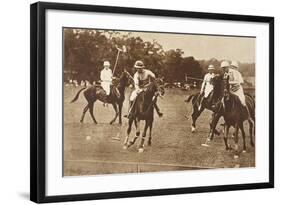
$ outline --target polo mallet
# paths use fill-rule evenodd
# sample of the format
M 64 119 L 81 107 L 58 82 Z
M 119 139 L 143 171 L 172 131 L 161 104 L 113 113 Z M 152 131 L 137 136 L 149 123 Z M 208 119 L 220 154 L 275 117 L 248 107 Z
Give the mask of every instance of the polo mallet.
M 117 65 L 118 60 L 119 58 L 120 52 L 126 52 L 126 48 L 124 44 L 122 47 L 123 48 L 118 48 L 117 44 L 116 46 L 115 46 L 118 51 L 114 66 L 113 72 L 113 76 L 114 75 Z

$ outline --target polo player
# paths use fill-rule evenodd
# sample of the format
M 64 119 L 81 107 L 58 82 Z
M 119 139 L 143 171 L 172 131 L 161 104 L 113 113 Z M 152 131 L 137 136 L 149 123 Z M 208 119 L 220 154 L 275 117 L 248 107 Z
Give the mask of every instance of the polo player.
M 112 75 L 112 70 L 110 68 L 110 62 L 108 61 L 104 61 L 103 67 L 104 65 L 104 67 L 100 74 L 101 85 L 102 87 L 105 91 L 107 96 L 110 94 L 110 87 L 112 83 L 113 73 Z
M 200 102 L 200 106 L 199 104 L 198 110 L 200 110 L 203 102 L 206 99 L 210 96 L 211 100 L 212 99 L 212 95 L 211 97 L 210 95 L 214 88 L 214 86 L 212 82 L 212 80 L 215 76 L 214 70 L 215 72 L 215 67 L 213 65 L 209 65 L 208 68 L 208 72 L 209 73 L 205 74 L 202 85 L 201 84 L 201 89 L 200 94 L 202 97 L 201 101 Z
M 134 81 L 134 85 L 135 89 L 131 94 L 130 98 L 129 99 L 129 111 L 128 115 L 125 115 L 125 117 L 129 117 L 132 107 L 138 95 L 145 90 L 147 86 L 151 81 L 155 79 L 155 74 L 151 71 L 147 69 L 144 69 L 145 67 L 144 63 L 141 61 L 139 60 L 135 62 L 134 66 L 137 70 L 133 77 Z M 155 102 L 154 106 L 160 118 L 161 117 L 163 116 L 163 113 L 161 113 L 159 108 Z
M 236 95 L 240 100 L 242 105 L 245 106 L 246 106 L 245 99 L 245 97 L 242 85 L 240 85 L 244 82 L 241 73 L 237 70 L 232 68 L 234 67 L 238 68 L 238 63 L 236 62 L 232 62 L 231 66 L 228 61 L 224 61 L 221 63 L 221 67 L 223 70 L 224 74 L 224 78 L 228 76 L 229 76 L 230 92 Z

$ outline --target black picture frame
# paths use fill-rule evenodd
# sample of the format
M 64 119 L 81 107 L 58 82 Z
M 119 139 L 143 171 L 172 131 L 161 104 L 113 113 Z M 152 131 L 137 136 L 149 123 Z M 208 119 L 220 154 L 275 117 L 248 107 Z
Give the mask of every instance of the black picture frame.
M 55 3 L 39 2 L 30 5 L 30 95 L 30 181 L 30 199 L 35 202 L 40 203 L 85 200 L 91 200 L 117 198 L 149 196 L 206 192 L 240 190 L 253 189 L 270 188 L 274 188 L 274 18 L 261 16 L 235 15 L 212 13 L 193 12 L 136 8 L 115 7 L 90 5 L 75 4 Z M 269 182 L 232 185 L 209 186 L 186 188 L 177 188 L 150 190 L 145 190 L 117 192 L 79 194 L 71 195 L 46 196 L 45 188 L 46 182 L 45 175 L 46 177 L 46 153 L 46 130 L 45 126 L 46 106 L 46 95 L 45 91 L 46 87 L 45 75 L 46 71 L 45 64 L 46 12 L 47 9 L 74 11 L 112 13 L 144 15 L 204 19 L 256 22 L 261 22 L 269 24 L 269 101 L 270 105 L 269 110 L 269 168 Z

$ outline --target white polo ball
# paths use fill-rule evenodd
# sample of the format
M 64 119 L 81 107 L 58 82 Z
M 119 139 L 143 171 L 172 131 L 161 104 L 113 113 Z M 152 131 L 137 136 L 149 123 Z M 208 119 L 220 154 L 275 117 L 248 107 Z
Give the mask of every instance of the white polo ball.
M 91 136 L 86 136 L 86 140 L 91 140 Z

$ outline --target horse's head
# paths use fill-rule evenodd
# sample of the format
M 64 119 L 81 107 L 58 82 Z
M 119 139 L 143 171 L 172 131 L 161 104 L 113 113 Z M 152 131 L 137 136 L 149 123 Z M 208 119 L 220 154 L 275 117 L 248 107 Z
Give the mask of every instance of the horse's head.
M 221 85 L 222 93 L 225 100 L 229 100 L 230 92 L 229 76 L 230 75 L 224 75 L 223 79 L 222 77 Z
M 217 74 L 211 79 L 211 83 L 214 87 L 214 95 L 213 95 L 215 99 L 219 99 L 223 97 L 222 86 L 222 75 Z
M 126 69 L 124 69 L 120 77 L 120 85 L 121 83 L 124 88 L 126 86 L 130 83 L 128 82 L 133 83 L 133 78 L 130 74 Z
M 151 95 L 160 96 L 160 97 L 164 95 L 165 93 L 164 87 L 164 83 L 162 78 L 157 78 L 155 79 L 151 79 L 151 81 L 147 87 L 147 94 Z

